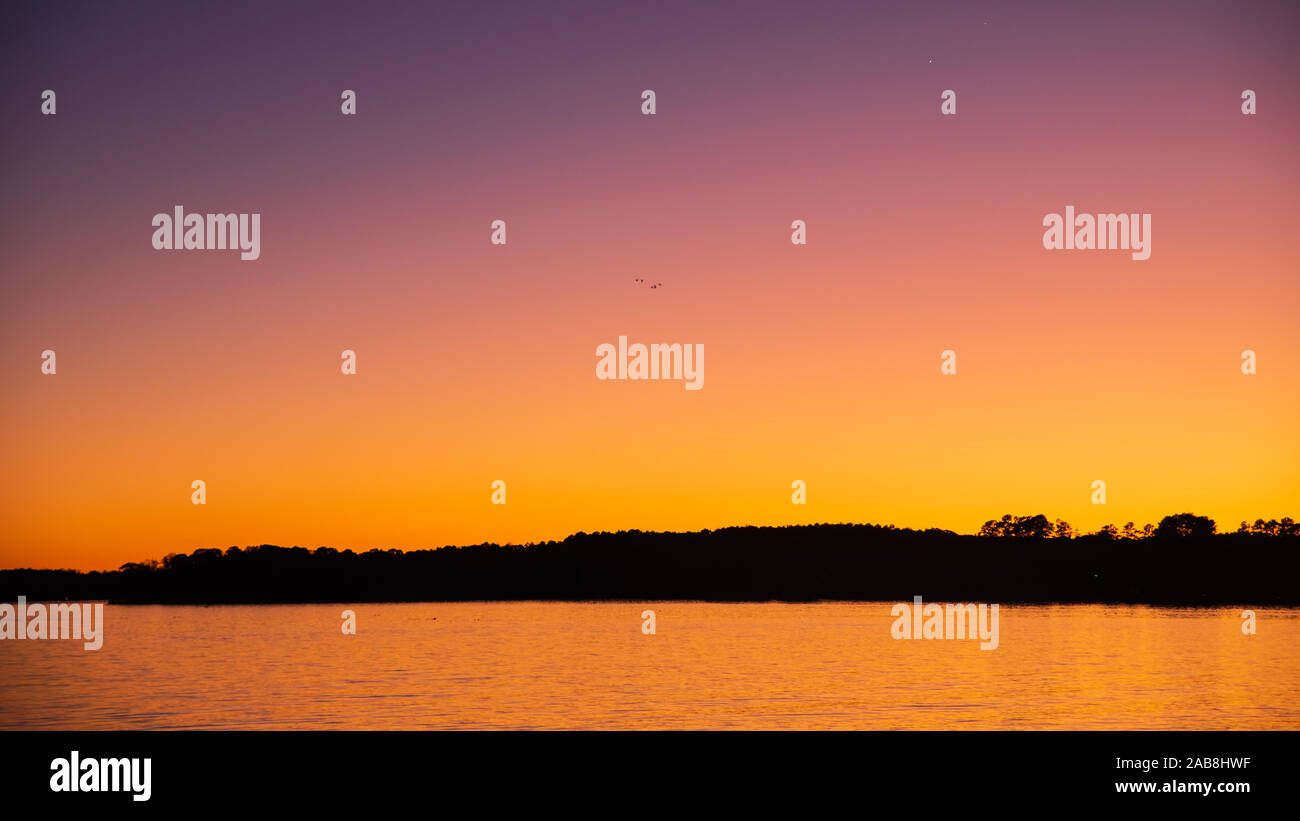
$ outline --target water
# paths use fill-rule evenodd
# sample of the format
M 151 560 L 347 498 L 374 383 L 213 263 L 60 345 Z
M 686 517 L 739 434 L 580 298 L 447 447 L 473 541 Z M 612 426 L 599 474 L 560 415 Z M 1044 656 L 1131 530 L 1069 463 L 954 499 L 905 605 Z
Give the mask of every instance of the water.
M 1258 610 L 1258 634 L 1242 635 L 1240 609 L 1203 610 L 1097 606 L 1002 606 L 999 649 L 982 652 L 977 641 L 893 640 L 889 603 L 793 604 L 480 602 L 466 603 L 190 607 L 109 605 L 103 649 L 88 653 L 78 641 L 0 641 L 0 729 L 574 729 L 743 728 L 939 729 L 1050 728 L 1077 729 L 1300 729 L 1300 609 Z M 357 615 L 358 635 L 342 635 L 340 613 L 349 606 Z M 657 635 L 641 634 L 641 611 L 656 611 Z

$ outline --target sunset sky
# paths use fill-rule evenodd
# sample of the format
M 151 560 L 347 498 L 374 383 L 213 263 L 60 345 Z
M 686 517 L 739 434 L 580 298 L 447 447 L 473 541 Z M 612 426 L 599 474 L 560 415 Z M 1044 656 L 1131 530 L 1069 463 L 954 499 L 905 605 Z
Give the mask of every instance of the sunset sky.
M 315 4 L 181 9 L 170 3 L 2 10 L 10 48 L 0 52 L 0 566 L 102 569 L 198 548 L 265 543 L 363 549 L 554 539 L 579 531 L 858 521 L 972 532 L 999 515 L 1044 513 L 1086 530 L 1187 511 L 1210 516 L 1229 531 L 1243 519 L 1300 516 L 1300 164 L 1300 7 L 1289 3 L 711 4 L 666 4 L 472 4 L 436 12 L 420 4 Z M 261 259 L 241 262 L 237 251 L 154 251 L 150 219 L 179 205 L 196 212 L 261 213 Z M 1070 205 L 1079 211 L 1152 213 L 1152 254 L 1044 250 L 1042 217 Z M 595 348 L 628 340 L 705 344 L 704 390 L 685 391 L 681 382 L 597 381 Z M 489 244 L 492 220 L 508 222 L 508 246 Z M 340 114 L 341 90 L 357 90 L 357 116 Z M 957 91 L 957 116 L 939 114 L 942 90 Z M 808 222 L 808 245 L 790 244 L 792 220 Z M 956 350 L 958 374 L 940 375 L 942 350 Z M 40 92 L 57 91 L 57 115 L 40 114 Z M 340 374 L 342 350 L 357 351 L 358 374 Z M 507 481 L 508 504 L 490 504 L 492 480 Z M 1258 114 L 1241 114 L 1242 89 L 1258 93 Z M 1242 350 L 1257 351 L 1258 374 L 1241 374 Z M 207 505 L 191 505 L 192 480 L 207 482 Z M 794 479 L 807 482 L 808 504 L 790 504 Z M 657 92 L 657 114 L 641 115 L 642 90 Z M 40 373 L 45 348 L 57 351 L 57 375 Z M 1095 479 L 1107 482 L 1107 505 L 1090 503 Z

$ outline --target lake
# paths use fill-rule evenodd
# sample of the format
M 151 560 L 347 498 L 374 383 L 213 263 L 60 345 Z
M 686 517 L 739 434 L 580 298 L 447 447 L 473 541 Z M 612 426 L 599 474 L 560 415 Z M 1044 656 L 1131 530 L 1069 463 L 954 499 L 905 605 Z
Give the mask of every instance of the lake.
M 1256 635 L 1242 635 L 1241 609 L 1183 609 L 1101 605 L 1001 606 L 998 649 L 981 651 L 979 640 L 897 640 L 891 637 L 891 603 L 476 602 L 399 604 L 222 606 L 106 606 L 104 647 L 87 652 L 80 641 L 0 641 L 0 729 L 823 729 L 1300 729 L 1300 609 L 1258 609 Z M 357 635 L 341 634 L 341 612 L 355 610 Z M 656 634 L 643 635 L 641 613 L 655 610 Z

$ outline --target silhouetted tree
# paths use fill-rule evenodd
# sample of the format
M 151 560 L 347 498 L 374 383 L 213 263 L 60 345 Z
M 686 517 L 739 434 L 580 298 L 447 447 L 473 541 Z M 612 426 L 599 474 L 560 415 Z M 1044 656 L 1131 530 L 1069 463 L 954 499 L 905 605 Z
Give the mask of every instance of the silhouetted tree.
M 1285 517 L 1281 520 L 1271 519 L 1266 522 L 1260 518 L 1252 526 L 1243 521 L 1238 532 L 1247 533 L 1263 536 L 1291 536 L 1300 535 L 1300 526 L 1290 517 Z
M 1204 537 L 1213 535 L 1216 531 L 1216 524 L 1212 519 L 1188 513 L 1183 513 L 1164 517 L 1155 529 L 1154 535 L 1158 538 L 1175 538 Z
M 979 536 L 992 537 L 1008 537 L 1012 521 L 1012 517 L 1008 514 L 1001 517 L 1001 520 L 989 520 L 984 523 L 979 532 Z
M 1017 516 L 1005 515 L 999 520 L 989 520 L 981 528 L 979 535 L 1006 538 L 1048 538 L 1053 535 L 1054 527 L 1051 521 L 1041 514 L 1031 516 Z

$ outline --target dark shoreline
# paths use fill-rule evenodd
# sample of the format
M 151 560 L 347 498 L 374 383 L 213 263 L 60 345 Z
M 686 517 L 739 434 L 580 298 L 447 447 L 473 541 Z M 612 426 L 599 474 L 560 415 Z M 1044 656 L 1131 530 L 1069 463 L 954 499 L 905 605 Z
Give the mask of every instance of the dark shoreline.
M 123 601 L 87 599 L 46 599 L 25 597 L 28 604 L 55 604 L 76 601 L 80 603 L 97 602 L 116 607 L 284 607 L 313 605 L 346 606 L 397 604 L 502 604 L 515 603 L 614 604 L 644 605 L 649 603 L 700 604 L 851 604 L 891 606 L 900 603 L 912 604 L 909 597 L 885 600 L 875 599 L 726 599 L 673 598 L 633 599 L 628 598 L 470 599 L 413 599 L 409 600 L 355 599 L 283 601 L 179 602 Z M 1107 601 L 1002 601 L 987 602 L 1004 607 L 1097 606 L 1121 608 L 1137 608 L 1142 607 L 1170 610 L 1260 609 L 1300 609 L 1300 604 L 1247 602 L 1187 603 L 1162 603 Z M 924 604 L 949 604 L 984 603 L 971 600 L 964 602 L 926 598 Z M 0 604 L 15 605 L 16 596 Z
M 1300 536 L 1245 533 L 1160 535 L 1136 539 L 1097 534 L 1068 538 L 968 535 L 936 530 L 918 531 L 871 525 L 823 524 L 781 527 L 737 527 L 686 533 L 618 532 L 574 535 L 562 540 L 522 546 L 489 544 L 416 551 L 345 551 L 267 546 L 200 550 L 106 572 L 18 569 L 0 571 L 0 602 L 98 600 L 119 604 L 256 604 L 505 601 L 910 602 L 916 594 L 928 601 L 1040 604 L 1097 604 L 1204 607 L 1300 605 Z

